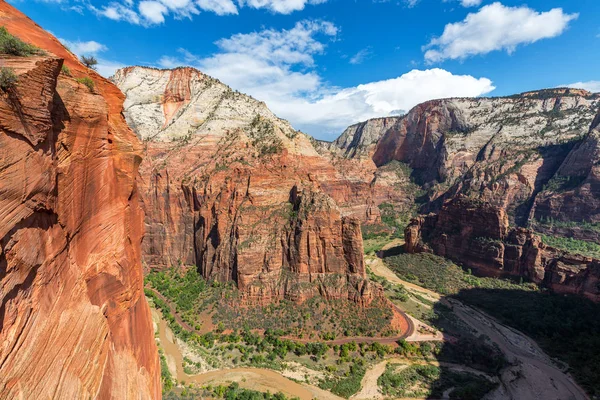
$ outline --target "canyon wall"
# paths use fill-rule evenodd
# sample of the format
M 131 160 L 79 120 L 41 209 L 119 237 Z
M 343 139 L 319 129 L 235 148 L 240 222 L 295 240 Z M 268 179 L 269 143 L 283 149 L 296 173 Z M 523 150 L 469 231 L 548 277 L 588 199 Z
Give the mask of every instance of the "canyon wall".
M 118 71 L 113 80 L 126 95 L 125 117 L 144 143 L 144 160 L 140 168 L 139 183 L 143 207 L 146 213 L 146 236 L 142 246 L 143 258 L 148 268 L 165 268 L 179 264 L 196 265 L 206 278 L 234 282 L 245 293 L 248 301 L 264 303 L 283 298 L 301 301 L 316 294 L 368 303 L 374 294 L 366 279 L 360 225 L 356 214 L 368 215 L 372 176 L 351 182 L 336 169 L 330 160 L 317 152 L 311 139 L 271 113 L 263 103 L 237 92 L 192 68 L 161 70 L 139 67 L 132 67 Z
M 581 153 L 589 150 L 594 144 L 580 145 L 600 105 L 599 96 L 578 89 L 550 89 L 501 98 L 473 98 L 434 100 L 416 106 L 405 116 L 367 121 L 367 129 L 361 124 L 351 127 L 333 145 L 348 158 L 363 158 L 365 148 L 369 149 L 374 162 L 379 168 L 398 161 L 412 170 L 411 177 L 427 194 L 420 199 L 421 212 L 438 211 L 445 201 L 463 193 L 506 209 L 511 223 L 521 225 L 554 217 L 558 214 L 543 207 L 534 208 L 537 196 L 553 183 L 559 169 L 572 176 L 563 164 L 574 147 L 579 145 Z M 366 147 L 362 142 L 362 131 L 367 131 Z M 593 159 L 587 154 L 570 158 L 574 161 L 582 156 L 589 160 Z M 379 135 L 373 150 L 372 144 Z
M 149 308 L 144 296 L 140 248 L 143 231 L 143 219 L 135 178 L 141 159 L 141 145 L 121 115 L 124 97 L 114 85 L 86 68 L 53 37 L 5 2 L 0 2 L 0 23 L 16 36 L 44 50 L 40 55 L 28 57 L 0 56 L 0 66 L 14 70 L 18 80 L 16 85 L 0 92 L 0 398 L 50 398 L 157 399 L 161 397 L 160 370 Z M 74 79 L 90 76 L 96 85 L 93 91 Z M 60 72 L 63 64 L 69 67 L 72 77 Z
M 405 230 L 406 243 L 405 248 L 409 253 L 430 252 L 452 260 L 467 268 L 473 269 L 478 275 L 501 277 L 524 277 L 534 282 L 550 288 L 556 292 L 583 295 L 595 301 L 600 301 L 600 260 L 566 252 L 545 245 L 533 231 L 522 228 L 510 228 L 507 215 L 503 209 L 488 203 L 459 196 L 447 202 L 437 214 L 432 214 L 416 217 Z

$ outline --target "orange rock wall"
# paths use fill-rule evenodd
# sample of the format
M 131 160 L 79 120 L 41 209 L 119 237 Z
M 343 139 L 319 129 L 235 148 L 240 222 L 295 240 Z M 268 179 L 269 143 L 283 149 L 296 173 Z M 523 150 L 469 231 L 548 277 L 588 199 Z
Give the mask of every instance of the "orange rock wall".
M 149 308 L 144 298 L 140 248 L 143 232 L 143 219 L 135 178 L 141 159 L 141 149 L 137 139 L 127 126 L 121 114 L 123 97 L 118 89 L 95 73 L 87 70 L 55 39 L 6 2 L 0 4 L 0 23 L 16 36 L 47 51 L 48 56 L 0 59 L 1 65 L 13 67 L 19 78 L 16 88 L 0 95 L 0 398 L 55 398 L 152 399 L 161 397 L 160 370 Z M 60 73 L 64 59 L 75 77 L 91 76 L 97 86 L 93 94 L 83 85 Z

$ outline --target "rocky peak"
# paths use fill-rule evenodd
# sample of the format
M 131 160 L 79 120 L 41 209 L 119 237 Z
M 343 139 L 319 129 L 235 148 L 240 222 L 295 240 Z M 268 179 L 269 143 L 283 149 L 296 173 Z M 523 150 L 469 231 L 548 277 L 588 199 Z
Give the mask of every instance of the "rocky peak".
M 344 157 L 351 158 L 359 157 L 363 156 L 370 157 L 376 145 L 381 138 L 388 130 L 395 129 L 402 117 L 387 117 L 385 118 L 377 118 L 353 125 L 347 128 L 335 141 L 330 144 L 329 149 L 335 152 L 340 152 Z
M 205 141 L 218 142 L 233 131 L 241 133 L 240 140 L 253 145 L 275 145 L 290 152 L 316 156 L 317 154 L 308 137 L 294 130 L 288 122 L 275 116 L 264 103 L 234 90 L 217 80 L 193 68 L 187 67 L 172 69 L 158 69 L 136 66 L 118 70 L 111 79 L 126 95 L 125 107 L 127 122 L 142 140 L 157 142 L 187 142 L 201 138 Z

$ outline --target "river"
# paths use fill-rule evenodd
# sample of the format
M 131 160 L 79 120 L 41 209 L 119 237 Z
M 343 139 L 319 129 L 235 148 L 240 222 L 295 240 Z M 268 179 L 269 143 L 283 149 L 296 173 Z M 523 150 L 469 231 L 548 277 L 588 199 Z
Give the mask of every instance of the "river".
M 341 398 L 311 385 L 297 383 L 272 370 L 252 368 L 242 368 L 217 370 L 195 375 L 187 375 L 183 369 L 183 356 L 181 350 L 177 344 L 174 336 L 160 312 L 152 309 L 153 319 L 157 323 L 161 345 L 170 366 L 175 364 L 175 371 L 171 371 L 179 382 L 194 383 L 200 386 L 211 385 L 227 385 L 232 382 L 236 382 L 243 388 L 264 392 L 268 391 L 272 393 L 281 392 L 290 397 L 297 397 L 303 400 L 311 400 L 315 398 L 329 400 L 340 400 Z

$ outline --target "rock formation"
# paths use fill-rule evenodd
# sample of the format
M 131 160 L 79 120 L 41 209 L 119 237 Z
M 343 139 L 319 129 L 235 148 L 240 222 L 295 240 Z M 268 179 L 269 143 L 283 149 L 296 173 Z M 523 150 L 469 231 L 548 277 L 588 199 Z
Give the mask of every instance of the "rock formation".
M 600 110 L 592 124 L 589 134 L 573 148 L 551 181 L 552 186 L 538 196 L 532 213 L 535 222 L 549 219 L 558 222 L 552 225 L 536 223 L 536 229 L 558 234 L 562 236 L 571 236 L 586 240 L 600 242 L 600 229 L 588 229 L 585 225 L 594 224 L 600 224 Z
M 197 265 L 205 278 L 236 282 L 249 301 L 264 303 L 284 297 L 300 301 L 319 293 L 328 297 L 345 298 L 368 303 L 374 294 L 365 277 L 360 223 L 352 214 L 352 198 L 365 204 L 364 194 L 369 192 L 369 183 L 359 182 L 354 186 L 334 168 L 329 159 L 317 153 L 309 137 L 296 131 L 286 122 L 273 115 L 264 104 L 232 90 L 218 81 L 190 68 L 167 70 L 132 67 L 117 72 L 113 79 L 126 95 L 125 115 L 130 125 L 145 142 L 145 156 L 140 171 L 140 189 L 146 217 L 146 237 L 142 246 L 144 259 L 149 268 L 163 268 L 178 264 Z
M 455 99 L 435 100 L 418 105 L 405 116 L 372 121 L 366 135 L 355 135 L 366 130 L 360 125 L 350 128 L 332 145 L 349 158 L 364 156 L 364 148 L 370 148 L 376 137 L 380 137 L 372 153 L 372 159 L 379 168 L 393 161 L 401 162 L 413 170 L 413 178 L 427 193 L 422 212 L 439 210 L 444 201 L 461 193 L 487 201 L 506 209 L 512 223 L 524 225 L 532 218 L 531 210 L 537 196 L 552 179 L 573 148 L 585 135 L 600 104 L 599 97 L 588 92 L 574 89 L 553 89 L 500 98 Z M 368 137 L 364 146 L 362 136 Z M 542 209 L 536 215 L 541 218 Z
M 600 301 L 600 260 L 572 254 L 544 245 L 535 233 L 523 228 L 510 228 L 507 215 L 503 209 L 491 204 L 459 196 L 445 203 L 438 214 L 431 214 L 414 219 L 405 231 L 406 249 L 409 253 L 428 251 L 450 259 L 485 276 L 502 276 L 525 277 L 536 283 L 552 288 L 556 293 L 567 293 L 583 295 L 595 301 Z
M 0 21 L 12 34 L 46 51 L 45 55 L 26 57 L 0 56 L 0 66 L 13 69 L 18 78 L 17 85 L 0 93 L 0 399 L 55 398 L 151 399 L 161 397 L 159 361 L 153 334 L 150 311 L 143 294 L 143 281 L 139 244 L 142 240 L 143 220 L 135 178 L 141 158 L 141 146 L 121 115 L 124 97 L 114 85 L 86 68 L 53 37 L 5 2 L 0 2 Z M 96 85 L 93 92 L 74 79 L 90 76 Z M 73 77 L 60 72 L 64 61 Z

